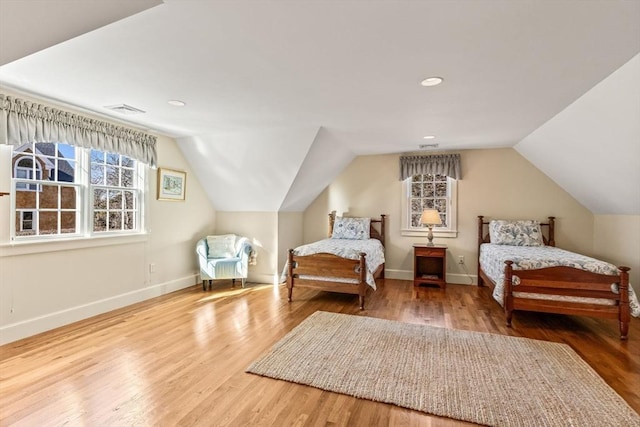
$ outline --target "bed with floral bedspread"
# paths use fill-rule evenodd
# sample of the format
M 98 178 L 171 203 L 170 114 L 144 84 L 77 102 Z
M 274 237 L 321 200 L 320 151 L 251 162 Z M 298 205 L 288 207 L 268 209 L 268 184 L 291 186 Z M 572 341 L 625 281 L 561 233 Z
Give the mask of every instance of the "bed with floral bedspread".
M 380 266 L 385 263 L 384 252 L 384 248 L 378 239 L 356 240 L 328 238 L 298 247 L 293 250 L 294 256 L 306 256 L 325 253 L 352 260 L 359 260 L 361 253 L 365 253 L 366 257 L 366 283 L 375 291 L 376 285 L 374 275 Z M 349 283 L 357 284 L 360 280 L 355 278 L 324 276 L 313 276 L 301 275 L 300 278 L 327 281 L 334 280 Z M 281 282 L 285 282 L 287 276 L 288 262 L 282 272 Z
M 592 316 L 619 320 L 620 339 L 627 339 L 630 316 L 640 317 L 640 306 L 637 295 L 629 283 L 628 267 L 615 265 L 589 257 L 564 250 L 555 247 L 554 233 L 555 225 L 554 216 L 546 223 L 530 220 L 507 221 L 503 220 L 484 221 L 483 217 L 479 215 L 478 228 L 478 285 L 488 284 L 493 286 L 492 296 L 504 308 L 507 324 L 511 326 L 513 312 L 517 310 Z M 543 236 L 542 227 L 546 227 L 548 236 Z
M 617 276 L 619 272 L 615 265 L 589 257 L 551 246 L 532 247 L 526 246 L 509 246 L 486 243 L 481 245 L 480 252 L 480 262 L 482 269 L 495 284 L 492 295 L 495 300 L 503 306 L 504 298 L 505 261 L 509 260 L 513 261 L 512 267 L 513 271 L 513 294 L 517 297 L 609 305 L 615 305 L 615 300 L 604 298 L 591 298 L 575 296 L 563 296 L 540 293 L 526 293 L 518 292 L 519 279 L 517 270 L 530 270 L 561 266 L 570 267 L 604 275 Z M 628 291 L 631 316 L 640 317 L 640 306 L 637 295 L 629 283 Z M 611 292 L 619 294 L 619 287 L 617 283 L 611 282 Z
M 288 259 L 281 277 L 282 282 L 286 280 L 288 291 L 288 300 L 292 302 L 292 295 L 294 287 L 303 287 L 332 292 L 346 293 L 359 295 L 360 309 L 364 310 L 365 296 L 368 289 L 376 289 L 375 277 L 384 277 L 384 249 L 385 215 L 381 215 L 380 219 L 341 217 L 336 217 L 334 210 L 329 216 L 329 238 L 301 246 L 289 250 Z

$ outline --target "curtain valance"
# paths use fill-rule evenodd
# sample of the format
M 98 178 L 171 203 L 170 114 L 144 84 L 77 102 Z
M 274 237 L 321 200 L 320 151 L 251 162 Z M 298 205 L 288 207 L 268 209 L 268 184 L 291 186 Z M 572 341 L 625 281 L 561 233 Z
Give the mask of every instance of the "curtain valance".
M 460 154 L 445 154 L 441 155 L 415 156 L 400 156 L 400 180 L 404 180 L 414 175 L 421 174 L 436 174 L 445 175 L 455 179 L 461 179 Z
M 157 167 L 156 137 L 139 131 L 98 120 L 35 103 L 0 94 L 0 142 L 12 145 L 20 145 L 31 142 L 62 142 L 81 147 L 97 149 L 102 151 L 119 153 L 145 163 L 153 167 Z

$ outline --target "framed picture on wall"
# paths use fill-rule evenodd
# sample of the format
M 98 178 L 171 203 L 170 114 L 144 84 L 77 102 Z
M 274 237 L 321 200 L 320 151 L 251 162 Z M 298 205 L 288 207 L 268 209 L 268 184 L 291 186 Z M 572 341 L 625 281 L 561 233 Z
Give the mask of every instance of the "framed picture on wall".
M 158 200 L 178 201 L 185 201 L 186 183 L 186 172 L 163 168 L 158 168 L 157 197 Z

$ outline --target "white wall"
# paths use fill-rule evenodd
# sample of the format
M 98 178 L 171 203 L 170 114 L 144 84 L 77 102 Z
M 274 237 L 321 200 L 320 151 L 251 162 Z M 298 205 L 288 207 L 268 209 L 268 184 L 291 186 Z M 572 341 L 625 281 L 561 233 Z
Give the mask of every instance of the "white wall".
M 252 282 L 273 284 L 279 282 L 280 275 L 287 258 L 288 249 L 296 247 L 303 243 L 303 212 L 231 212 L 217 211 L 215 234 L 233 233 L 247 237 L 251 240 L 254 248 L 257 252 L 257 264 L 249 267 L 249 276 L 248 280 Z
M 294 248 L 303 244 L 303 235 L 304 217 L 302 212 L 278 212 L 278 252 L 277 271 L 281 272 L 288 258 L 288 250 Z
M 216 234 L 222 234 L 231 233 L 244 236 L 250 239 L 254 248 L 257 252 L 256 266 L 249 266 L 249 281 L 261 283 L 274 283 L 274 275 L 276 275 L 278 254 L 278 216 L 277 212 L 231 212 L 217 211 L 215 230 Z
M 595 215 L 594 222 L 594 254 L 599 258 L 612 263 L 618 266 L 627 266 L 631 268 L 630 275 L 630 281 L 634 286 L 634 290 L 640 290 L 640 215 Z
M 595 214 L 640 215 L 640 53 L 594 87 L 569 106 L 520 142 L 514 148 Z
M 556 216 L 556 239 L 558 247 L 593 255 L 593 215 L 572 197 L 512 148 L 461 151 L 461 158 L 463 179 L 458 182 L 458 236 L 454 238 L 435 238 L 435 243 L 448 245 L 447 280 L 451 283 L 469 283 L 476 280 L 477 260 L 477 215 L 483 215 L 488 218 L 521 219 L 527 218 L 544 220 L 549 216 Z M 400 232 L 401 222 L 401 198 L 402 184 L 398 179 L 399 155 L 366 156 L 357 157 L 343 172 L 310 206 L 304 213 L 304 241 L 308 242 L 327 237 L 327 213 L 333 210 L 355 216 L 376 216 L 387 213 L 386 266 L 387 277 L 411 280 L 413 267 L 412 248 L 413 243 L 424 243 L 426 238 L 401 236 Z M 465 256 L 466 264 L 463 269 L 455 261 L 459 255 Z
M 198 267 L 195 252 L 195 243 L 201 236 L 213 233 L 216 214 L 173 139 L 158 136 L 158 166 L 187 171 L 187 189 L 185 202 L 156 201 L 156 170 L 149 171 L 148 178 L 147 223 L 148 235 L 119 238 L 96 238 L 66 242 L 9 244 L 10 197 L 0 197 L 0 343 L 9 342 L 104 312 L 196 284 Z M 8 191 L 10 180 L 10 150 L 5 146 L 0 151 L 0 191 Z M 155 273 L 150 273 L 148 266 L 155 263 Z

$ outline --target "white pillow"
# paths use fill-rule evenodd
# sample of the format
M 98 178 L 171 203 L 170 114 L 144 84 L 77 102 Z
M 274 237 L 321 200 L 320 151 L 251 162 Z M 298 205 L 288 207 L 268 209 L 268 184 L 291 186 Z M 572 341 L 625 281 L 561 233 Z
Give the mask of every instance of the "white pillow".
M 235 257 L 236 253 L 235 246 L 236 236 L 233 234 L 226 234 L 228 235 L 207 236 L 208 254 L 208 258 L 230 258 Z
M 490 240 L 492 244 L 502 245 L 523 246 L 544 246 L 540 223 L 534 220 L 519 220 L 515 221 L 497 220 L 491 220 L 489 226 Z
M 370 226 L 371 218 L 337 217 L 335 221 L 331 238 L 336 239 L 351 239 L 362 240 L 370 238 Z

